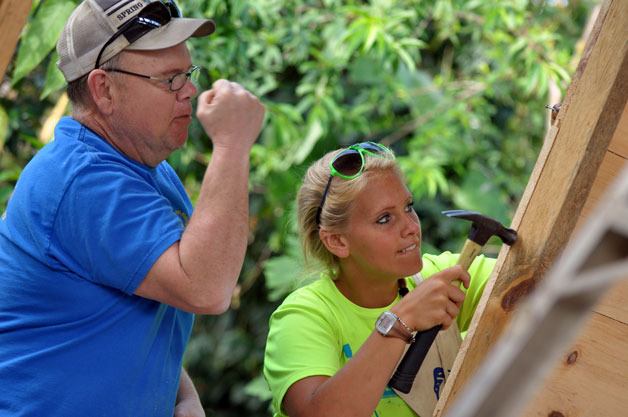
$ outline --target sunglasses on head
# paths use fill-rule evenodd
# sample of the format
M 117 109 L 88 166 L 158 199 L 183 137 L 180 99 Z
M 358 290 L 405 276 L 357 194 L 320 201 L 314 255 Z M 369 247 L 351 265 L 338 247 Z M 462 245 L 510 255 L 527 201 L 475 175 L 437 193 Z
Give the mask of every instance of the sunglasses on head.
M 99 52 L 95 64 L 95 68 L 99 68 L 102 55 L 108 46 L 121 36 L 125 37 L 129 43 L 133 43 L 150 31 L 163 26 L 170 22 L 171 18 L 177 18 L 181 17 L 181 13 L 174 1 L 170 0 L 166 2 L 158 1 L 151 2 L 140 11 L 137 15 L 127 22 L 122 25 L 118 30 L 103 46 Z
M 320 218 L 324 204 L 328 194 L 333 176 L 339 177 L 346 180 L 350 180 L 356 178 L 362 174 L 365 164 L 365 155 L 380 157 L 387 153 L 392 153 L 386 146 L 369 141 L 352 145 L 338 153 L 331 161 L 329 165 L 330 169 L 330 176 L 323 193 L 316 215 L 316 224 L 320 226 Z

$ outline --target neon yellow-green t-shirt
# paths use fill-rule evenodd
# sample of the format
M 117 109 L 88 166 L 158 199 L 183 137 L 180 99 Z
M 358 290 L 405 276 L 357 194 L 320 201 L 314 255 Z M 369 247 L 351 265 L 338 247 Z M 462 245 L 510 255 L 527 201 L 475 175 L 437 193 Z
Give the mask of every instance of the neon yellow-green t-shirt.
M 271 316 L 269 333 L 265 352 L 264 373 L 273 395 L 272 403 L 276 417 L 284 417 L 280 407 L 288 388 L 298 380 L 315 375 L 334 376 L 356 352 L 373 331 L 375 322 L 381 313 L 389 309 L 400 300 L 395 300 L 391 305 L 380 308 L 364 308 L 353 303 L 343 296 L 329 277 L 322 278 L 291 293 Z M 485 285 L 495 263 L 493 259 L 478 256 L 470 268 L 471 282 L 457 320 L 460 332 L 466 332 Z M 413 417 L 417 416 L 394 391 L 387 387 L 374 412 L 373 417 Z M 424 254 L 421 275 L 425 278 L 456 263 L 458 255 L 447 252 L 437 256 Z M 413 279 L 407 279 L 408 287 L 413 290 L 415 286 Z

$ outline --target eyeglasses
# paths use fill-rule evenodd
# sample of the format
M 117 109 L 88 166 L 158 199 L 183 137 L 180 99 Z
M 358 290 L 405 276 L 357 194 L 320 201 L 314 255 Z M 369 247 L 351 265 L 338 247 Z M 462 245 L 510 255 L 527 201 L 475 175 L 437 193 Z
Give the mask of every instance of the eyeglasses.
M 173 18 L 181 17 L 181 13 L 174 1 L 170 0 L 166 2 L 158 1 L 152 2 L 143 8 L 141 12 L 137 14 L 134 18 L 123 24 L 118 30 L 103 46 L 99 52 L 95 64 L 95 68 L 99 68 L 102 55 L 106 48 L 114 42 L 118 38 L 123 35 L 129 43 L 133 43 L 150 31 L 165 25 Z
M 316 224 L 320 226 L 320 216 L 329 191 L 333 176 L 339 177 L 346 180 L 350 180 L 356 178 L 362 174 L 365 164 L 365 155 L 380 157 L 387 153 L 392 154 L 391 150 L 383 145 L 368 141 L 352 145 L 339 153 L 333 158 L 329 165 L 330 169 L 330 176 L 322 196 L 316 215 Z
M 193 66 L 186 72 L 178 73 L 169 78 L 165 79 L 143 74 L 133 72 L 115 68 L 106 69 L 105 71 L 115 72 L 134 76 L 169 84 L 169 90 L 173 92 L 181 90 L 191 78 L 194 79 L 196 74 L 199 69 L 199 66 Z

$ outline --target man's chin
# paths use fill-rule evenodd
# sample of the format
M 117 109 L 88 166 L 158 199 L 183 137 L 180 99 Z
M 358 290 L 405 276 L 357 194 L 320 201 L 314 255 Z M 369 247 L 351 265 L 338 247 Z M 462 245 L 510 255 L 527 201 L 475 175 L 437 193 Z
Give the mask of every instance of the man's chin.
M 184 127 L 186 128 L 180 128 L 176 129 L 175 133 L 173 136 L 173 143 L 174 147 L 173 151 L 180 148 L 185 145 L 186 142 L 188 137 L 188 129 L 189 123 Z

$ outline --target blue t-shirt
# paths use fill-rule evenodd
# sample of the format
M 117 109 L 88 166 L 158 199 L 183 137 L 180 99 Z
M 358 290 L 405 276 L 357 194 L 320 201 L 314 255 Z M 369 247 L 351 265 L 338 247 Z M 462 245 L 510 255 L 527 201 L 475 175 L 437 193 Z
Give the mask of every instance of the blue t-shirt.
M 133 294 L 159 256 L 180 238 L 193 209 L 179 178 L 165 161 L 153 169 L 129 159 L 92 131 L 71 118 L 63 118 L 56 127 L 54 140 L 40 151 L 24 169 L 0 223 L 0 416 L 118 417 L 173 416 L 184 350 L 190 335 L 194 315 Z

